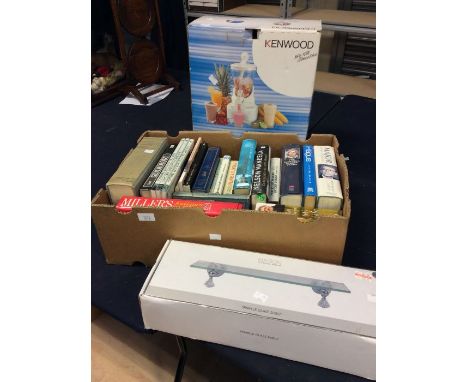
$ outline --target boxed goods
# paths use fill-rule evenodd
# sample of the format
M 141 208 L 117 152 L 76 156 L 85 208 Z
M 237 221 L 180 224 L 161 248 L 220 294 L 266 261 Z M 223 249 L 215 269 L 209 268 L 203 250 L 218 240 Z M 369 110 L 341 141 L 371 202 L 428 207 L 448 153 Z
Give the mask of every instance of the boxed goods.
M 375 380 L 376 334 L 376 273 L 370 271 L 233 249 L 169 240 L 163 248 L 140 293 L 140 302 L 145 328 L 159 330 L 186 337 L 238 347 L 345 372 Z
M 219 167 L 226 171 L 223 178 L 210 162 L 206 167 L 210 175 L 203 173 L 204 166 L 202 162 L 197 176 L 190 176 L 191 168 L 197 162 L 193 151 L 172 148 L 175 156 L 166 161 L 166 166 L 150 189 L 145 188 L 140 177 L 131 180 L 127 192 L 135 192 L 134 196 L 138 196 L 138 190 L 156 194 L 155 198 L 213 201 L 224 203 L 232 203 L 242 209 L 222 208 L 210 217 L 205 213 L 211 206 L 200 207 L 193 203 L 179 205 L 154 201 L 134 202 L 129 210 L 116 209 L 117 201 L 112 201 L 106 189 L 99 190 L 92 201 L 92 217 L 107 262 L 114 264 L 132 264 L 138 261 L 152 267 L 158 253 L 168 239 L 186 241 L 204 244 L 218 244 L 224 247 L 249 250 L 329 263 L 341 264 L 351 210 L 347 167 L 343 156 L 339 154 L 339 143 L 334 135 L 312 135 L 307 141 L 302 141 L 294 134 L 247 132 L 240 138 L 235 138 L 229 132 L 183 131 L 176 137 L 168 136 L 165 131 L 147 131 L 139 138 L 140 143 L 146 138 L 162 138 L 166 152 L 174 145 L 188 147 L 215 147 Z M 277 184 L 275 191 L 264 187 L 262 166 L 266 155 L 270 158 L 271 174 L 277 176 L 283 170 L 280 163 L 287 163 L 279 158 L 285 153 L 292 168 L 302 161 L 307 162 L 307 151 L 302 158 L 301 144 L 304 149 L 311 145 L 328 150 L 326 157 L 333 159 L 331 178 L 321 178 L 316 180 L 327 182 L 327 190 L 334 187 L 334 192 L 339 191 L 339 202 L 332 211 L 329 205 L 319 213 L 300 214 L 301 207 L 284 205 L 282 210 L 273 208 L 269 202 L 273 200 L 280 205 L 282 199 L 292 200 L 289 196 L 294 190 L 288 188 L 287 195 L 282 195 Z M 230 165 L 238 161 L 242 145 L 246 142 L 255 141 L 257 145 L 256 155 L 246 154 L 254 162 L 252 179 L 237 176 L 247 169 L 242 160 L 236 168 Z M 180 191 L 186 185 L 180 180 L 185 177 L 195 180 L 201 177 L 211 177 L 212 186 L 208 193 Z M 309 199 L 305 189 L 294 195 L 294 203 L 303 195 L 304 201 Z M 245 184 L 251 185 L 256 195 L 243 194 Z M 158 166 L 158 162 L 153 170 L 145 168 L 149 180 Z M 118 169 L 120 175 L 125 173 L 125 163 L 130 161 L 124 161 Z M 319 193 L 317 200 L 330 197 Z M 292 150 L 283 150 L 286 145 L 293 145 Z M 147 149 L 146 155 L 154 155 L 152 149 Z M 172 173 L 165 173 L 167 165 L 171 167 Z M 273 166 L 273 159 L 279 159 L 277 165 Z M 252 204 L 258 204 L 257 211 Z M 340 182 L 334 180 L 339 175 Z M 293 171 L 300 175 L 301 171 Z M 107 187 L 115 187 L 112 183 Z
M 203 16 L 190 23 L 188 29 L 189 56 L 192 102 L 192 114 L 194 130 L 228 130 L 239 136 L 244 131 L 261 131 L 293 133 L 305 139 L 307 133 L 315 79 L 321 32 L 321 21 L 284 19 L 227 17 L 223 16 Z

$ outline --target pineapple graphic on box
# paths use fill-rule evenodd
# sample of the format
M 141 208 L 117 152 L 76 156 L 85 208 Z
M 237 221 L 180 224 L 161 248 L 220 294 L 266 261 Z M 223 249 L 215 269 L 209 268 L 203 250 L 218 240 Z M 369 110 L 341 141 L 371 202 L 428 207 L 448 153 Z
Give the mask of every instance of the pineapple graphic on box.
M 231 101 L 231 75 L 230 70 L 228 66 L 214 64 L 214 68 L 215 70 L 214 75 L 216 79 L 218 88 L 221 95 L 211 93 L 211 97 L 213 102 L 219 104 L 219 109 L 216 118 L 216 123 L 222 125 L 227 125 L 228 122 L 227 117 L 227 106 Z

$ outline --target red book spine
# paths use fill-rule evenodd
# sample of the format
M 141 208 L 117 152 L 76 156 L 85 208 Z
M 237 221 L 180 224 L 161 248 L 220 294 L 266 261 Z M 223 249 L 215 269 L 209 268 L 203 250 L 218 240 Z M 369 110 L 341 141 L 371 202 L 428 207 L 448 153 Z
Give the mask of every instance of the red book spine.
M 154 207 L 152 208 L 169 207 L 182 208 L 199 207 L 203 209 L 206 215 L 211 216 L 217 216 L 225 209 L 242 209 L 242 203 L 224 202 L 214 201 L 192 200 L 151 198 L 132 196 L 122 196 L 115 208 L 118 212 L 125 213 L 131 212 L 133 207 Z

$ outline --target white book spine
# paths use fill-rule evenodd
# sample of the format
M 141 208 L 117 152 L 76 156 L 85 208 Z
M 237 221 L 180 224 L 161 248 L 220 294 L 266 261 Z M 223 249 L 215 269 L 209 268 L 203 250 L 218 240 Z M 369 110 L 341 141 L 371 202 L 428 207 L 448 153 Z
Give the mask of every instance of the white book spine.
M 157 180 L 156 185 L 156 193 L 157 197 L 160 197 L 160 191 L 165 183 L 166 180 L 170 171 L 170 168 L 172 168 L 174 160 L 180 151 L 182 147 L 182 145 L 185 145 L 185 139 L 182 139 L 176 147 L 176 148 L 170 158 Z
M 230 165 L 231 157 L 230 155 L 225 155 L 223 158 L 223 167 L 221 170 L 221 176 L 219 180 L 219 186 L 217 192 L 218 194 L 222 194 L 226 181 Z
M 186 142 L 185 146 L 183 146 L 180 152 L 176 162 L 174 164 L 173 170 L 166 181 L 166 185 L 169 186 L 174 185 L 174 188 L 178 180 L 184 167 L 186 161 L 191 152 L 194 145 L 194 140 L 189 138 Z
M 210 193 L 215 194 L 221 194 L 222 191 L 224 187 L 224 184 L 226 180 L 228 170 L 231 157 L 229 155 L 225 155 L 224 157 L 220 159 L 215 175 Z
M 334 148 L 330 146 L 314 146 L 315 166 L 316 166 L 317 194 L 318 197 L 331 197 L 343 199 L 341 188 L 341 184 L 339 179 L 339 175 Z
M 179 149 L 176 154 L 171 157 L 171 159 L 168 163 L 168 167 L 165 176 L 161 181 L 161 189 L 163 190 L 167 190 L 168 184 L 168 182 L 173 175 L 176 171 L 176 167 L 179 162 L 180 158 L 184 151 L 184 150 L 188 143 L 187 139 L 183 138 L 180 142 L 178 147 Z
M 173 175 L 176 170 L 181 157 L 184 153 L 189 141 L 189 140 L 185 138 L 180 141 L 181 143 L 180 148 L 178 151 L 176 156 L 172 160 L 165 177 L 163 185 L 165 186 L 168 182 L 168 181 Z
M 237 171 L 238 161 L 231 161 L 229 167 L 226 182 L 225 180 L 225 185 L 222 193 L 225 194 L 231 194 L 233 193 L 233 189 L 236 171 Z
M 202 137 L 199 137 L 190 155 L 186 165 L 177 183 L 176 187 L 176 191 L 183 191 L 183 183 L 185 180 L 191 167 L 195 157 L 198 151 L 202 141 Z
M 180 148 L 177 153 L 172 159 L 169 164 L 169 167 L 165 177 L 163 180 L 163 185 L 167 185 L 168 181 L 173 175 L 179 162 L 181 157 L 185 151 L 185 147 L 186 147 L 188 142 L 187 139 L 182 139 L 180 142 Z
M 194 139 L 187 139 L 185 146 L 183 146 L 180 152 L 176 162 L 174 163 L 174 167 L 173 171 L 168 178 L 165 184 L 164 188 L 166 191 L 166 197 L 170 198 L 171 197 L 181 173 L 184 166 L 185 162 L 190 154 L 194 145 Z
M 280 195 L 281 173 L 281 158 L 271 158 L 270 162 L 269 183 L 269 188 L 268 199 L 270 202 L 274 202 L 279 203 L 280 199 Z

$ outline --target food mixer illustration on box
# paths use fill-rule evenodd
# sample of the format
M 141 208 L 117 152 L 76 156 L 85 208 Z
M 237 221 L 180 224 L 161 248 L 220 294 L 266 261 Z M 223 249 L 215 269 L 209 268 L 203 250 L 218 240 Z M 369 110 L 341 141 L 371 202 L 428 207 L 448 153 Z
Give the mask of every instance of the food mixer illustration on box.
M 208 91 L 212 99 L 205 104 L 207 122 L 214 123 L 223 125 L 232 124 L 236 127 L 241 128 L 246 124 L 256 128 L 273 128 L 275 124 L 283 125 L 288 123 L 288 119 L 277 109 L 277 105 L 269 103 L 265 104 L 257 105 L 255 101 L 254 84 L 253 78 L 256 72 L 256 65 L 248 63 L 249 55 L 247 52 L 242 52 L 240 62 L 231 64 L 230 67 L 221 65 L 214 65 L 214 72 L 209 78 L 213 85 L 208 87 Z
M 189 50 L 193 125 L 195 130 L 230 130 L 235 135 L 240 135 L 244 131 L 273 131 L 295 133 L 304 138 L 308 127 L 320 38 L 321 22 L 315 21 L 271 19 L 233 18 L 218 16 L 204 16 L 189 24 Z

